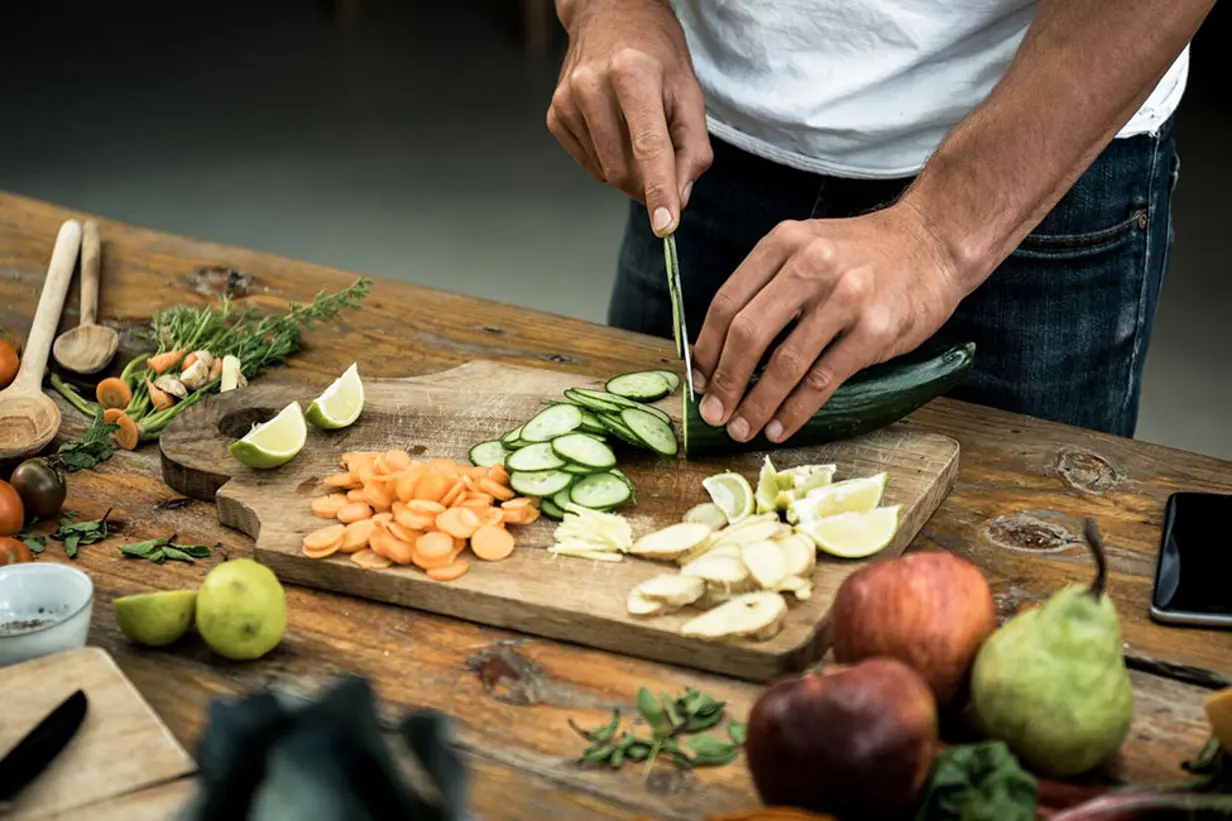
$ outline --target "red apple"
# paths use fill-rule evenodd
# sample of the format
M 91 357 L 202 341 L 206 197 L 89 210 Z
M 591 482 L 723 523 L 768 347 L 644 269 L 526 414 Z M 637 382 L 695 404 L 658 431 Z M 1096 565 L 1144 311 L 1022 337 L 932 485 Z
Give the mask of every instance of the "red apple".
M 820 673 L 796 676 L 777 682 L 762 693 L 750 713 L 746 744 L 747 763 L 761 799 L 766 805 L 788 806 L 855 819 L 889 816 L 915 803 L 928 779 L 938 741 L 936 704 L 928 686 L 915 671 L 895 659 L 871 659 L 855 665 L 836 665 Z
M 839 588 L 832 608 L 831 631 L 835 660 L 845 664 L 882 655 L 899 659 L 917 671 L 931 687 L 939 705 L 949 705 L 960 691 L 980 646 L 996 627 L 996 611 L 989 585 L 979 569 L 964 559 L 945 552 L 925 552 L 871 564 L 850 575 Z

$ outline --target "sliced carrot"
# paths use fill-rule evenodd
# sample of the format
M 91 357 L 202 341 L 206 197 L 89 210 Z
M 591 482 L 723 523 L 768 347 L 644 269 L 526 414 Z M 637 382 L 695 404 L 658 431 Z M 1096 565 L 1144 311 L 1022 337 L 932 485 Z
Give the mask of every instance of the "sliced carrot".
M 481 466 L 471 466 L 464 471 L 475 481 L 488 477 L 489 468 Z
M 349 503 L 338 510 L 336 516 L 338 520 L 344 524 L 347 524 L 364 519 L 370 518 L 374 513 L 367 503 Z
M 167 392 L 154 385 L 146 376 L 145 383 L 152 407 L 157 411 L 168 409 L 174 405 L 175 399 Z
M 385 534 L 386 542 L 385 546 L 387 556 L 395 563 L 401 565 L 411 565 L 415 556 L 415 552 L 412 545 L 397 538 L 389 534 Z
M 515 544 L 514 536 L 504 529 L 494 526 L 482 526 L 472 535 L 470 543 L 471 549 L 478 558 L 485 561 L 500 561 L 511 555 L 514 550 Z
M 412 460 L 409 454 L 402 450 L 394 449 L 384 453 L 384 459 L 387 469 L 392 473 L 404 470 L 411 466 Z
M 180 367 L 181 371 L 187 371 L 190 367 L 197 362 L 199 358 L 197 352 L 193 352 L 185 356 Z
M 504 520 L 504 514 L 500 509 L 489 507 L 484 510 L 476 512 L 482 525 L 503 526 Z
M 368 500 L 365 489 L 361 487 L 348 490 L 346 497 L 349 502 L 367 504 Z
M 458 476 L 460 469 L 456 462 L 452 460 L 444 458 L 434 458 L 427 461 L 427 466 L 431 469 L 436 471 L 449 478 L 453 478 Z
M 327 487 L 351 489 L 355 488 L 358 484 L 356 478 L 349 472 L 335 474 L 325 477 L 323 482 Z
M 385 527 L 393 521 L 393 515 L 389 512 L 381 512 L 373 515 L 372 520 L 378 527 Z
M 388 540 L 394 540 L 386 531 L 376 528 L 369 538 L 369 548 L 379 556 L 386 558 L 390 558 L 388 547 Z
M 527 497 L 516 497 L 516 498 L 503 502 L 501 507 L 506 510 L 519 508 L 528 506 L 532 504 L 532 500 Z
M 502 509 L 505 524 L 518 525 L 528 525 L 538 520 L 539 516 L 539 510 L 532 506 L 527 506 L 511 509 Z
M 512 500 L 516 495 L 513 491 L 489 478 L 484 477 L 479 479 L 477 483 L 478 490 L 487 494 L 498 500 L 505 501 Z
M 390 513 L 395 519 L 399 514 L 407 511 L 406 503 L 400 500 L 392 501 Z
M 396 481 L 394 487 L 394 495 L 401 501 L 405 502 L 414 499 L 416 485 L 426 469 L 421 464 L 405 469 Z
M 208 376 L 208 379 L 211 383 L 220 379 L 223 365 L 223 361 L 221 357 L 216 357 L 211 365 Z
M 428 577 L 438 581 L 451 581 L 459 578 L 466 573 L 469 568 L 467 561 L 462 558 L 457 558 L 446 566 L 438 568 L 432 568 L 425 571 Z
M 423 534 L 416 542 L 416 551 L 426 559 L 431 560 L 446 556 L 450 553 L 454 546 L 453 538 L 447 534 L 439 532 L 429 532 Z
M 510 478 L 507 469 L 501 464 L 498 463 L 491 466 L 488 470 L 488 478 L 497 483 L 503 485 L 508 485 Z
M 541 513 L 538 507 L 531 506 L 524 509 L 523 517 L 520 524 L 525 525 L 530 525 L 537 521 L 540 517 Z
M 354 553 L 367 547 L 370 539 L 376 528 L 376 523 L 371 518 L 357 521 L 345 526 L 344 535 L 339 551 L 345 553 Z
M 396 538 L 409 544 L 414 545 L 422 532 L 418 530 L 406 528 L 396 522 L 391 522 L 386 525 L 387 531 Z
M 343 539 L 345 528 L 342 524 L 327 526 L 312 532 L 303 537 L 302 544 L 305 550 L 316 551 L 322 551 L 340 545 Z
M 413 499 L 434 501 L 439 502 L 449 489 L 451 484 L 450 480 L 438 470 L 428 468 L 416 482 Z
M 124 414 L 117 418 L 114 424 L 118 424 L 118 430 L 113 434 L 113 438 L 117 445 L 122 448 L 128 450 L 135 450 L 139 443 L 140 438 L 140 434 L 136 424 L 128 415 Z
M 312 500 L 311 509 L 314 515 L 323 518 L 335 518 L 338 511 L 347 504 L 346 497 L 342 494 L 332 494 Z
M 361 451 L 349 451 L 343 453 L 340 459 L 340 467 L 350 470 L 357 466 L 358 460 L 372 460 L 376 454 L 375 452 Z
M 377 512 L 385 512 L 390 510 L 393 499 L 383 486 L 375 484 L 368 486 L 365 491 L 367 500 Z
M 477 486 L 475 480 L 467 473 L 464 473 L 459 477 L 468 492 L 477 491 Z
M 405 509 L 400 515 L 395 516 L 394 522 L 409 530 L 423 531 L 434 527 L 435 523 L 435 516 L 432 514 L 416 513 Z
M 186 350 L 176 350 L 162 353 L 148 358 L 146 362 L 147 368 L 155 374 L 161 374 L 169 370 L 181 361 L 186 354 Z
M 119 417 L 126 414 L 123 409 L 115 408 L 109 408 L 104 410 L 103 417 L 103 422 L 106 424 L 116 424 Z
M 427 500 L 413 500 L 406 505 L 408 511 L 417 514 L 434 516 L 445 511 L 447 507 L 440 503 Z
M 467 539 L 480 527 L 481 522 L 477 513 L 464 507 L 449 509 L 437 515 L 435 522 L 438 529 L 454 538 Z
M 492 495 L 482 492 L 468 492 L 464 497 L 464 501 L 469 502 L 480 502 L 485 506 L 492 506 L 495 500 Z
M 99 404 L 104 408 L 116 408 L 125 409 L 132 400 L 132 393 L 126 382 L 118 378 L 112 377 L 101 380 L 96 387 L 96 397 Z
M 379 555 L 369 548 L 357 552 L 351 555 L 351 560 L 363 567 L 369 569 L 382 569 L 390 567 L 393 563 L 388 559 Z
M 464 499 L 466 490 L 465 484 L 461 481 L 457 481 L 441 500 L 448 508 L 456 505 Z

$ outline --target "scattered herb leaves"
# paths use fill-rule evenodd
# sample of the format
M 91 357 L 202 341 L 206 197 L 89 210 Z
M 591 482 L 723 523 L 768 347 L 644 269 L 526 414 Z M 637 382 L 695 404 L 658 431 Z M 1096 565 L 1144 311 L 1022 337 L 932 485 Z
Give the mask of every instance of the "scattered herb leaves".
M 176 542 L 174 533 L 171 537 L 160 539 L 152 539 L 118 547 L 120 552 L 127 557 L 140 558 L 159 564 L 169 560 L 193 563 L 197 559 L 208 558 L 210 554 L 209 547 L 201 544 L 181 544 Z
M 78 554 L 80 547 L 96 543 L 106 539 L 108 535 L 108 517 L 111 511 L 109 508 L 100 520 L 78 522 L 74 521 L 77 514 L 71 510 L 61 514 L 58 530 L 51 534 L 51 539 L 63 542 L 66 556 L 70 559 L 75 559 Z
M 90 427 L 79 441 L 66 443 L 60 446 L 56 458 L 66 471 L 71 472 L 90 468 L 108 459 L 113 455 L 116 448 L 113 435 L 118 429 L 118 425 L 103 422 L 103 411 L 99 408 Z
M 728 742 L 703 731 L 722 723 L 726 705 L 691 688 L 676 698 L 662 692 L 656 697 L 648 688 L 640 688 L 636 700 L 638 713 L 649 729 L 649 736 L 639 736 L 634 730 L 626 730 L 617 738 L 621 722 L 620 710 L 614 710 L 608 723 L 592 730 L 583 729 L 570 719 L 569 726 L 589 743 L 577 760 L 584 764 L 605 764 L 617 770 L 627 762 L 645 762 L 648 776 L 659 757 L 668 758 L 678 768 L 687 770 L 696 767 L 726 765 L 735 760 L 747 734 L 744 723 L 732 720 L 727 725 Z
M 20 537 L 32 554 L 42 554 L 46 548 L 46 536 L 38 536 L 24 535 Z

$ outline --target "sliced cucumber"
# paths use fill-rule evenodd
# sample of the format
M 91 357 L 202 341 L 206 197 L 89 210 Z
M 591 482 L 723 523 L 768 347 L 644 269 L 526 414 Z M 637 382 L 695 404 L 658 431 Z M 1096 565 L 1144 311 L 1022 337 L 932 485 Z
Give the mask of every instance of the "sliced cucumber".
M 510 487 L 516 492 L 526 496 L 537 497 L 543 497 L 552 496 L 572 484 L 576 477 L 568 473 L 556 469 L 530 472 L 510 471 Z
M 600 391 L 592 391 L 580 388 L 571 388 L 564 391 L 564 395 L 578 406 L 594 413 L 614 413 L 629 405 L 630 400 Z M 611 399 L 603 399 L 604 395 Z
M 477 466 L 490 467 L 496 464 L 503 464 L 509 452 L 500 440 L 491 440 L 477 444 L 469 450 L 469 458 L 472 464 Z
M 647 402 L 658 401 L 672 392 L 672 387 L 661 371 L 639 371 L 622 374 L 607 381 L 604 387 L 607 392 L 629 399 Z
M 500 441 L 508 448 L 515 442 L 521 439 L 522 426 L 519 426 L 504 434 L 500 437 Z
M 579 480 L 569 489 L 570 499 L 575 503 L 584 507 L 602 510 L 606 510 L 627 502 L 632 494 L 626 482 L 608 472 L 591 474 Z
M 680 376 L 672 371 L 662 370 L 653 371 L 661 376 L 669 383 L 669 392 L 674 393 L 679 387 L 682 380 Z
M 602 468 L 594 468 L 583 465 L 569 463 L 558 469 L 576 476 L 585 476 L 597 472 L 601 472 Z
M 658 417 L 666 424 L 671 424 L 671 418 L 667 413 L 656 407 L 615 394 L 602 391 L 591 391 L 587 389 L 575 389 L 587 399 L 598 402 L 604 402 L 621 406 L 615 412 L 627 408 L 633 408 L 647 412 Z
M 631 491 L 634 490 L 634 486 L 631 480 L 623 472 L 615 468 L 611 468 L 608 472 L 624 481 L 629 487 Z
M 567 511 L 568 505 L 572 503 L 570 495 L 570 490 L 568 487 L 556 493 L 551 499 L 552 502 L 563 511 Z
M 550 499 L 545 498 L 540 500 L 540 510 L 543 515 L 556 521 L 563 521 L 566 512 L 558 506 Z
M 566 462 L 562 457 L 555 452 L 550 442 L 542 442 L 528 445 L 509 454 L 505 461 L 505 465 L 510 471 L 523 472 L 530 472 L 556 470 L 565 466 Z
M 674 456 L 679 449 L 675 433 L 670 424 L 664 422 L 654 415 L 635 408 L 628 408 L 621 411 L 620 419 L 631 432 L 648 447 L 661 455 Z
M 525 447 L 531 443 L 521 439 L 516 439 L 504 444 L 507 449 L 511 452 Z
M 575 464 L 600 470 L 615 466 L 616 458 L 610 447 L 600 440 L 588 434 L 580 433 L 573 433 L 557 437 L 551 441 L 551 447 L 559 457 Z
M 619 439 L 631 445 L 641 448 L 647 447 L 620 418 L 618 414 L 599 414 L 598 417 L 608 430 Z
M 582 409 L 582 423 L 578 430 L 595 434 L 602 436 L 606 434 L 607 430 L 595 414 L 588 410 Z
M 520 438 L 528 442 L 537 443 L 545 443 L 559 436 L 576 430 L 582 423 L 581 409 L 574 404 L 562 404 L 546 407 L 522 426 Z

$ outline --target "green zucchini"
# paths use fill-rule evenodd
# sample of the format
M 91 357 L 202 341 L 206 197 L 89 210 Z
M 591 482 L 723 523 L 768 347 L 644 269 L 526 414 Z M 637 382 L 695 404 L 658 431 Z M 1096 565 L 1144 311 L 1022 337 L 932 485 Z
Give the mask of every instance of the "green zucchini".
M 888 426 L 962 383 L 971 371 L 975 348 L 974 342 L 954 346 L 931 358 L 923 359 L 902 357 L 868 368 L 854 376 L 837 389 L 830 399 L 789 439 L 781 443 L 772 443 L 761 434 L 744 443 L 731 439 L 724 427 L 712 427 L 701 417 L 698 405 L 701 395 L 691 400 L 688 391 L 683 392 L 683 441 L 686 458 L 785 448 L 804 447 L 857 436 Z

